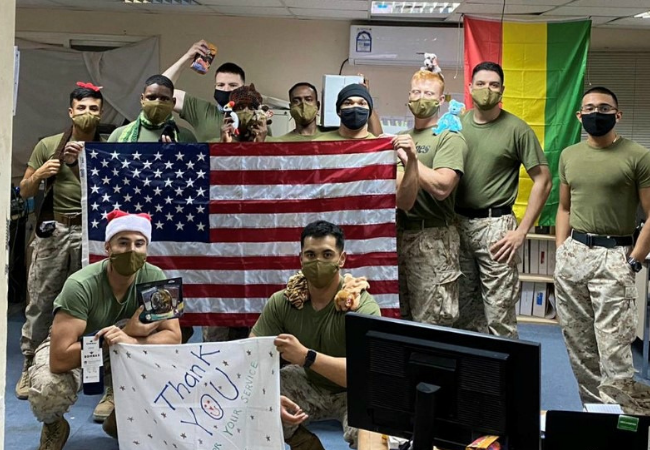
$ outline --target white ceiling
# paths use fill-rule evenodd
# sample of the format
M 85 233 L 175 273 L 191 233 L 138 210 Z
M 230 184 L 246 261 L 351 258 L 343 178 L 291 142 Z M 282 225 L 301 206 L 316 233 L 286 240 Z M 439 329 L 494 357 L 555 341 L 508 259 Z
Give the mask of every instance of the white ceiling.
M 17 0 L 17 8 L 45 8 L 81 10 L 129 12 L 134 11 L 161 14 L 175 13 L 241 16 L 274 17 L 305 19 L 348 20 L 387 20 L 386 17 L 370 16 L 370 0 L 196 0 L 197 5 L 185 6 L 147 4 L 127 4 L 120 0 Z M 433 15 L 425 17 L 418 15 L 419 22 L 458 22 L 463 14 L 488 15 L 501 15 L 505 1 L 505 16 L 511 18 L 535 16 L 539 18 L 556 19 L 567 17 L 591 17 L 594 26 L 632 28 L 650 28 L 650 19 L 636 19 L 635 15 L 650 10 L 650 0 L 451 0 L 462 3 L 452 16 Z M 404 16 L 393 20 L 412 21 L 411 16 Z

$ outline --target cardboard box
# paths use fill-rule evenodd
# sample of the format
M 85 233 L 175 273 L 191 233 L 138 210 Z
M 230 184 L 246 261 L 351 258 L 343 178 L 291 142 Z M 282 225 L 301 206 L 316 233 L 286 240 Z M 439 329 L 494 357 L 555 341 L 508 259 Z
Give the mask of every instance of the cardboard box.
M 534 287 L 535 289 L 534 283 L 527 282 L 523 282 L 521 287 L 520 304 L 520 309 L 519 314 L 524 315 L 531 316 L 532 314 L 533 305 Z
M 340 119 L 336 111 L 336 102 L 339 92 L 346 86 L 355 83 L 362 83 L 364 78 L 357 76 L 323 75 L 323 90 L 321 98 L 322 98 L 322 125 L 326 127 L 338 127 L 340 124 Z
M 534 292 L 532 310 L 532 316 L 544 318 L 546 314 L 547 304 L 547 287 L 548 287 L 546 283 L 534 283 Z
M 530 265 L 529 274 L 539 274 L 539 245 L 540 241 L 532 239 L 528 242 L 530 242 Z

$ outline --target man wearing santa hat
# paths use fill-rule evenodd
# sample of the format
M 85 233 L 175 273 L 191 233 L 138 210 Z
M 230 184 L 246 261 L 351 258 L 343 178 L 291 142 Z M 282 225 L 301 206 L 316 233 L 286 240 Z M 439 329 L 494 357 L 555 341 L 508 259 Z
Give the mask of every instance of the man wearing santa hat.
M 147 344 L 181 344 L 181 335 L 178 320 L 173 319 L 146 324 L 139 321 L 140 309 L 136 294 L 136 284 L 167 279 L 161 269 L 146 262 L 148 244 L 151 240 L 151 218 L 146 214 L 130 214 L 117 210 L 108 214 L 105 241 L 106 259 L 89 265 L 69 277 L 54 303 L 54 318 L 49 337 L 38 347 L 29 375 L 31 383 L 29 399 L 33 411 L 37 419 L 44 423 L 39 450 L 61 450 L 69 436 L 70 426 L 63 416 L 76 401 L 78 392 L 81 388 L 81 338 L 85 335 L 95 334 L 97 338 L 101 337 L 108 346 L 118 343 Z M 118 436 L 114 412 L 103 424 L 105 431 L 113 437 Z M 114 325 L 126 319 L 126 323 L 122 328 Z M 110 377 L 110 369 L 104 375 Z

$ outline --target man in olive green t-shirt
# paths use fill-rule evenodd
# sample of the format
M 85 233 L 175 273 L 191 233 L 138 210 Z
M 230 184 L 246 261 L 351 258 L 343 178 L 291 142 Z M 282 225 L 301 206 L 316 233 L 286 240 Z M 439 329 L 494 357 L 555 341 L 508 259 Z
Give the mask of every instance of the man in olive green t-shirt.
M 380 316 L 380 309 L 372 296 L 367 293 L 365 279 L 341 278 L 340 271 L 346 260 L 343 231 L 337 226 L 324 220 L 308 224 L 302 232 L 300 257 L 302 270 L 290 279 L 285 290 L 276 293 L 269 299 L 252 331 L 251 336 L 277 336 L 275 344 L 281 357 L 290 364 L 281 369 L 281 394 L 296 402 L 311 420 L 336 418 L 343 424 L 345 440 L 352 445 L 356 442 L 357 430 L 347 425 L 345 310 L 335 307 L 334 298 L 342 288 L 355 296 L 351 309 L 359 313 Z M 300 424 L 283 422 L 284 439 L 292 449 L 323 449 L 319 439 Z
M 105 234 L 105 248 L 108 258 L 87 266 L 74 274 L 66 281 L 62 291 L 54 302 L 54 319 L 49 337 L 36 350 L 34 364 L 29 373 L 31 387 L 29 393 L 29 399 L 33 413 L 43 425 L 39 450 L 63 449 L 71 428 L 63 416 L 76 401 L 81 386 L 81 336 L 94 333 L 97 338 L 102 338 L 108 347 L 118 343 L 141 344 L 181 344 L 181 335 L 177 318 L 145 324 L 138 319 L 142 310 L 138 305 L 136 285 L 140 283 L 165 279 L 163 272 L 155 266 L 146 263 L 147 249 L 151 239 L 151 218 L 145 214 L 128 214 L 117 210 L 107 214 L 108 221 Z M 104 422 L 103 428 L 110 436 L 118 437 L 114 410 Z M 110 386 L 110 370 L 105 375 Z M 126 322 L 122 328 L 118 325 L 122 322 Z
M 162 75 L 153 75 L 146 80 L 144 90 L 141 96 L 141 102 L 142 110 L 136 120 L 124 126 L 114 129 L 107 142 L 133 143 L 138 142 L 162 142 L 166 143 L 177 142 L 197 142 L 191 131 L 176 125 L 172 113 L 175 104 L 174 91 L 174 86 L 171 80 Z
M 625 413 L 650 415 L 650 388 L 645 384 L 636 382 L 631 347 L 636 335 L 637 321 L 635 276 L 650 251 L 650 226 L 643 227 L 638 240 L 634 242 L 636 212 L 640 201 L 644 210 L 647 224 L 650 217 L 650 151 L 618 134 L 614 129 L 622 116 L 615 93 L 604 87 L 593 87 L 585 93 L 577 116 L 588 136 L 586 141 L 566 148 L 561 154 L 559 163 L 560 185 L 560 201 L 556 221 L 556 255 L 555 286 L 558 314 L 573 371 L 577 379 L 582 403 L 620 403 Z
M 295 129 L 283 135 L 276 138 L 267 138 L 265 142 L 287 142 L 310 141 L 317 137 L 321 132 L 317 124 L 318 111 L 320 110 L 320 104 L 316 87 L 307 82 L 299 82 L 289 90 L 290 114 L 296 125 Z
M 395 149 L 408 148 L 417 155 L 418 175 L 414 188 L 406 198 L 401 193 L 405 187 L 404 167 L 408 167 L 407 160 L 398 166 L 397 225 L 397 245 L 400 291 L 400 305 L 402 318 L 426 323 L 452 326 L 458 317 L 458 279 L 461 275 L 458 256 L 459 248 L 459 236 L 455 226 L 454 204 L 456 187 L 463 173 L 467 147 L 461 135 L 447 130 L 437 135 L 432 132 L 437 123 L 439 106 L 444 102 L 444 80 L 439 74 L 426 70 L 415 72 L 411 80 L 408 105 L 415 118 L 415 127 L 394 138 Z
M 464 175 L 459 183 L 456 201 L 460 239 L 460 265 L 463 276 L 460 280 L 459 306 L 460 314 L 456 327 L 513 338 L 518 337 L 515 307 L 520 289 L 517 262 L 517 251 L 542 210 L 551 189 L 551 178 L 547 162 L 535 133 L 525 122 L 501 108 L 499 104 L 505 87 L 502 67 L 495 63 L 483 61 L 474 68 L 469 87 L 475 108 L 462 117 L 462 132 L 468 147 Z M 526 211 L 519 226 L 512 212 L 512 207 L 517 196 L 519 171 L 522 164 L 533 181 Z
M 50 213 L 55 213 L 51 231 L 44 233 L 39 231 L 32 244 L 33 249 L 27 284 L 30 300 L 25 311 L 26 321 L 22 328 L 20 347 L 25 359 L 21 376 L 16 386 L 16 394 L 19 399 L 26 399 L 29 394 L 29 383 L 28 370 L 32 363 L 35 350 L 47 336 L 52 320 L 52 306 L 54 300 L 61 290 L 66 278 L 81 268 L 81 190 L 79 178 L 78 156 L 85 141 L 101 141 L 97 128 L 101 118 L 103 98 L 99 88 L 91 84 L 77 83 L 81 85 L 70 93 L 70 106 L 68 112 L 72 123 L 66 132 L 44 138 L 37 143 L 28 163 L 28 167 L 20 184 L 20 195 L 24 198 L 35 197 L 42 181 L 53 188 L 48 196 L 52 200 Z M 47 220 L 45 212 L 48 202 L 43 202 L 41 218 Z
M 373 110 L 373 101 L 367 88 L 360 84 L 351 84 L 343 88 L 339 93 L 337 97 L 336 110 L 341 122 L 337 130 L 322 133 L 315 137 L 314 141 L 334 141 L 360 139 L 371 139 L 376 137 L 369 130 L 369 119 Z

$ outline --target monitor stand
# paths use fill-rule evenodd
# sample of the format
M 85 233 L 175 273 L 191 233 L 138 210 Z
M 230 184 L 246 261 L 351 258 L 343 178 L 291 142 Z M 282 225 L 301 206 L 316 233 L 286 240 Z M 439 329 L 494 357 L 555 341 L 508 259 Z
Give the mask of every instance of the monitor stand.
M 434 425 L 435 411 L 435 399 L 440 387 L 438 386 L 421 382 L 416 386 L 415 416 L 414 425 L 412 450 L 432 450 L 434 445 L 435 429 Z

